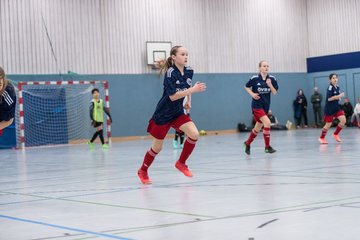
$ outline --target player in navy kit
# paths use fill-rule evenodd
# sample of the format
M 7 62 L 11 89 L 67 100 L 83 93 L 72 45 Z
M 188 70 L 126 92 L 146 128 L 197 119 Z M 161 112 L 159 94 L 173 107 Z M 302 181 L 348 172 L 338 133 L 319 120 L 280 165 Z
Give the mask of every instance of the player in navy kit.
M 165 73 L 163 85 L 164 89 L 163 94 L 149 123 L 147 130 L 153 137 L 152 145 L 145 155 L 143 162 L 138 172 L 138 176 L 143 184 L 150 184 L 151 182 L 147 172 L 155 157 L 161 150 L 163 145 L 163 141 L 170 128 L 173 127 L 176 131 L 180 131 L 185 133 L 187 137 L 182 151 L 178 160 L 175 165 L 178 170 L 182 172 L 185 176 L 192 177 L 193 175 L 186 165 L 186 161 L 192 152 L 194 148 L 199 135 L 198 130 L 190 117 L 184 114 L 184 110 L 183 101 L 185 96 L 188 96 L 188 100 L 185 104 L 185 108 L 191 108 L 191 94 L 204 91 L 206 87 L 205 83 L 196 82 L 192 87 L 193 69 L 186 67 L 188 56 L 187 49 L 181 46 L 176 46 L 171 49 L 169 57 L 160 71 Z
M 322 130 L 321 137 L 320 135 L 319 142 L 322 144 L 328 144 L 325 138 L 327 132 L 331 126 L 334 118 L 338 118 L 340 122 L 339 122 L 333 135 L 333 136 L 337 142 L 341 142 L 339 135 L 340 132 L 346 123 L 346 119 L 344 113 L 339 104 L 339 100 L 344 96 L 344 92 L 340 93 L 340 89 L 337 83 L 338 81 L 337 74 L 333 73 L 329 75 L 330 84 L 327 91 L 325 108 L 324 113 L 325 111 L 324 118 L 325 124 Z
M 277 151 L 270 146 L 270 132 L 271 122 L 267 115 L 270 107 L 270 94 L 276 94 L 278 89 L 278 85 L 275 77 L 268 74 L 269 68 L 269 64 L 265 61 L 261 61 L 259 64 L 259 74 L 252 77 L 246 84 L 245 89 L 249 94 L 252 98 L 252 110 L 256 123 L 250 134 L 248 138 L 244 143 L 245 151 L 246 154 L 250 155 L 250 145 L 264 126 L 263 133 L 265 144 L 265 153 L 273 153 Z
M 0 66 L 0 135 L 2 134 L 2 130 L 7 127 L 11 125 L 14 119 L 15 114 L 16 100 L 16 95 L 15 90 L 13 86 L 6 78 L 5 72 Z

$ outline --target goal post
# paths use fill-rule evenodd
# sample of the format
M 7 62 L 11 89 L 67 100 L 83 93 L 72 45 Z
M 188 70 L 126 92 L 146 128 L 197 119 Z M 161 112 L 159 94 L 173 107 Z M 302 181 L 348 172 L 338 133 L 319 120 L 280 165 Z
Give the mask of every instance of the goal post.
M 105 107 L 110 111 L 109 92 L 109 85 L 107 81 L 36 81 L 32 82 L 18 82 L 18 101 L 16 119 L 16 127 L 17 147 L 21 148 L 35 146 L 84 143 L 90 139 L 95 130 L 91 125 L 89 106 L 92 98 L 91 90 L 95 88 L 99 89 L 100 94 L 100 98 L 104 100 Z M 110 143 L 111 137 L 111 132 L 110 119 L 105 115 L 103 127 L 105 135 Z

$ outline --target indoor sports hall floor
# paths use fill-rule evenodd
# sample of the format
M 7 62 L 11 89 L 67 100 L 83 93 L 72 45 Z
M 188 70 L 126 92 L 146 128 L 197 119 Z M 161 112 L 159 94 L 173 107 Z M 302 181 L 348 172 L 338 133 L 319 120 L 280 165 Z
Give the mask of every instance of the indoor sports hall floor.
M 347 128 L 342 131 L 343 143 L 336 143 L 330 136 L 334 129 L 328 133 L 329 144 L 320 146 L 317 140 L 321 129 L 313 129 L 272 132 L 272 146 L 279 151 L 271 155 L 264 153 L 262 135 L 254 141 L 251 157 L 244 154 L 242 144 L 248 134 L 215 135 L 202 137 L 188 163 L 195 176 L 188 179 L 172 167 L 180 151 L 172 149 L 171 140 L 167 140 L 163 151 L 155 161 L 149 173 L 154 183 L 148 186 L 142 186 L 135 174 L 150 143 L 146 140 L 113 143 L 112 148 L 105 152 L 98 146 L 92 152 L 84 145 L 27 149 L 26 151 L 5 150 L 0 152 L 0 240 L 114 239 L 167 239 L 172 240 L 195 239 L 295 240 L 306 239 L 326 240 L 333 239 L 359 239 L 360 199 L 360 128 Z

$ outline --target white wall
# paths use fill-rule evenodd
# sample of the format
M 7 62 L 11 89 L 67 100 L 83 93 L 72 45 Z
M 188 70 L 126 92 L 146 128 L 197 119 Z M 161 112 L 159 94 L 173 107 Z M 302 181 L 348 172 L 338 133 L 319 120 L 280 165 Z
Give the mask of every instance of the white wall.
M 308 25 L 309 47 L 309 56 L 317 56 L 334 54 L 347 52 L 360 51 L 360 1 L 356 0 L 307 0 Z
M 256 71 L 259 60 L 265 59 L 269 61 L 273 71 L 280 72 L 302 72 L 306 71 L 305 59 L 307 55 L 306 8 L 306 2 L 301 0 L 251 0 L 247 1 L 229 0 L 226 1 L 210 0 L 207 9 L 207 20 L 211 23 L 207 25 L 207 30 L 209 58 L 209 72 L 248 72 Z
M 173 45 L 180 44 L 188 47 L 191 55 L 192 63 L 198 68 L 206 72 L 207 63 L 203 60 L 207 55 L 206 50 L 204 29 L 205 31 L 205 21 L 203 14 L 204 8 L 203 1 L 185 0 L 107 0 L 101 1 L 102 5 L 103 28 L 104 44 L 104 72 L 109 73 L 139 73 L 150 72 L 149 68 L 146 64 L 146 41 L 171 41 Z
M 54 1 L 50 0 L 0 0 L 0 31 L 1 35 L 0 40 L 0 63 L 8 73 L 26 74 L 37 73 L 42 74 L 64 72 L 71 69 L 86 73 L 99 73 L 103 71 L 102 62 L 102 44 L 100 31 L 101 27 L 100 12 L 96 9 L 100 8 L 98 0 L 77 1 L 67 0 L 58 0 Z M 43 15 L 54 49 L 57 58 L 58 66 L 54 61 L 43 23 L 41 14 Z
M 0 0 L 0 63 L 8 73 L 19 74 L 41 74 L 63 72 L 70 70 L 83 74 L 138 73 L 152 72 L 146 64 L 145 51 L 145 42 L 153 40 L 168 41 L 186 46 L 190 53 L 190 63 L 197 72 L 256 72 L 258 60 L 267 59 L 270 63 L 273 72 L 306 72 L 305 59 L 308 55 L 308 42 L 306 14 L 306 0 L 195 0 Z M 41 18 L 42 11 L 58 61 L 58 66 L 54 63 Z

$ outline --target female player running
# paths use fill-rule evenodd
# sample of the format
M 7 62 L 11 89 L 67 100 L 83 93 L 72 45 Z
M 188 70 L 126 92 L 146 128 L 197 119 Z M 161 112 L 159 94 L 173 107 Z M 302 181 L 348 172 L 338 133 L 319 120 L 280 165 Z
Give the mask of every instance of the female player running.
M 322 144 L 328 144 L 325 138 L 327 132 L 331 126 L 334 118 L 338 118 L 340 122 L 338 124 L 335 131 L 332 136 L 334 137 L 337 142 L 341 142 L 339 135 L 340 132 L 346 123 L 346 119 L 343 111 L 340 107 L 339 102 L 342 97 L 344 97 L 344 92 L 340 93 L 340 89 L 337 83 L 338 81 L 337 74 L 333 73 L 329 75 L 330 84 L 327 90 L 326 100 L 324 113 L 324 120 L 325 124 L 322 130 L 321 137 L 320 135 L 319 142 Z
M 249 94 L 252 98 L 252 110 L 256 123 L 250 134 L 248 138 L 244 143 L 245 149 L 246 154 L 250 155 L 250 146 L 251 144 L 258 134 L 264 125 L 263 133 L 265 144 L 265 153 L 273 153 L 277 151 L 270 146 L 270 132 L 271 122 L 267 115 L 270 107 L 270 94 L 276 95 L 278 89 L 278 85 L 275 77 L 268 74 L 269 70 L 269 63 L 263 60 L 259 64 L 259 74 L 252 77 L 245 85 L 245 89 Z
M 193 70 L 186 66 L 188 58 L 188 53 L 187 49 L 181 46 L 174 46 L 170 52 L 170 56 L 166 61 L 160 72 L 165 72 L 164 82 L 163 83 L 164 89 L 163 94 L 149 123 L 147 131 L 152 135 L 153 139 L 152 145 L 145 155 L 143 163 L 138 171 L 138 176 L 143 184 L 150 184 L 151 181 L 148 175 L 148 170 L 157 154 L 161 151 L 163 145 L 163 141 L 171 126 L 177 131 L 181 131 L 185 133 L 187 137 L 182 151 L 178 160 L 175 165 L 178 170 L 182 172 L 185 176 L 192 177 L 193 175 L 186 164 L 186 161 L 192 152 L 194 148 L 199 135 L 198 130 L 190 117 L 184 114 L 184 110 L 183 101 L 185 96 L 189 96 L 188 101 L 185 105 L 190 108 L 191 106 L 191 99 L 190 94 L 205 91 L 206 87 L 205 83 L 196 82 L 193 87 L 191 85 L 193 74 Z

